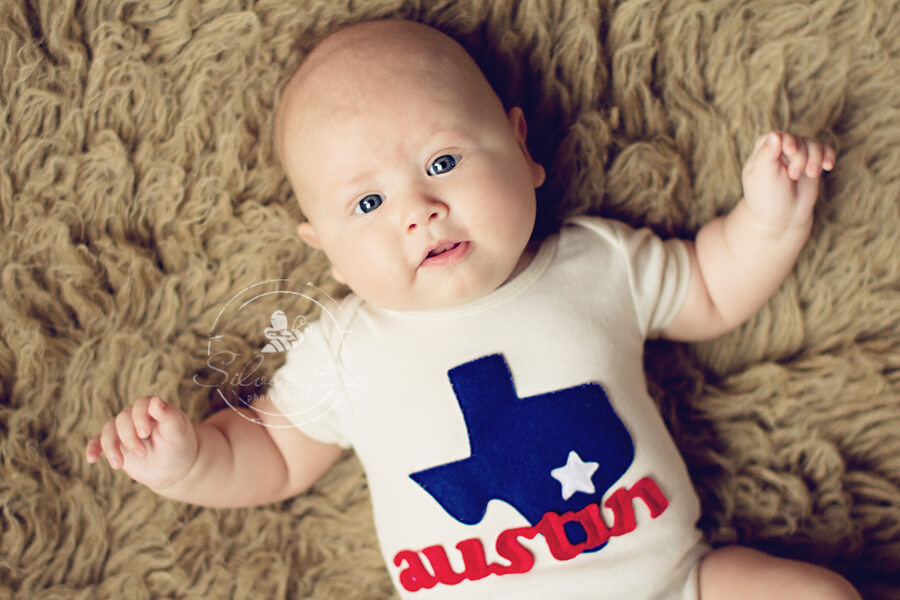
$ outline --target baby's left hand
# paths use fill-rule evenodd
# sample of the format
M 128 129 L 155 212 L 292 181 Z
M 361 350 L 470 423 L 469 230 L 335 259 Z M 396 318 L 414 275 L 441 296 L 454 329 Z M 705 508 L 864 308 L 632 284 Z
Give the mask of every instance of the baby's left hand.
M 823 170 L 830 171 L 835 166 L 836 154 L 832 148 L 808 138 L 779 131 L 769 133 L 758 140 L 754 151 L 744 166 L 742 177 L 745 199 L 747 206 L 756 219 L 775 234 L 799 227 L 806 228 L 811 223 L 812 211 L 818 195 L 820 176 Z

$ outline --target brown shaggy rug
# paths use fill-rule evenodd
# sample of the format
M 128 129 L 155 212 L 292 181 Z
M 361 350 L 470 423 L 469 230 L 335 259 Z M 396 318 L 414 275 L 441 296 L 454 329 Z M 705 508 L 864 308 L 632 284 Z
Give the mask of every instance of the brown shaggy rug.
M 826 177 L 812 236 L 790 278 L 761 312 L 736 333 L 698 345 L 651 344 L 646 355 L 652 390 L 688 462 L 704 505 L 703 528 L 713 543 L 740 543 L 830 566 L 848 575 L 868 599 L 900 598 L 900 5 L 897 0 L 460 0 L 3 0 L 0 11 L 0 598 L 379 599 L 393 595 L 374 537 L 366 485 L 358 461 L 350 453 L 307 494 L 272 506 L 217 511 L 163 500 L 105 464 L 87 465 L 83 446 L 110 416 L 142 394 L 157 393 L 197 418 L 257 391 L 278 363 L 278 353 L 260 354 L 273 310 L 311 317 L 341 290 L 329 279 L 323 257 L 303 247 L 294 230 L 301 216 L 272 150 L 272 116 L 281 86 L 315 39 L 341 25 L 373 18 L 404 17 L 431 24 L 456 37 L 475 54 L 508 105 L 522 105 L 529 120 L 531 152 L 551 173 L 539 199 L 550 216 L 599 211 L 667 234 L 688 235 L 735 204 L 741 195 L 740 168 L 757 135 L 776 127 L 819 137 L 838 149 L 837 169 Z

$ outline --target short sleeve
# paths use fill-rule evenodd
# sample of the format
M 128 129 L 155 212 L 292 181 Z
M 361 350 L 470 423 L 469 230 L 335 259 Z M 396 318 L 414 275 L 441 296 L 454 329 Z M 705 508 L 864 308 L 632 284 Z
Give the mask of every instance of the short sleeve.
M 665 327 L 669 325 L 678 313 L 686 298 L 690 281 L 690 259 L 687 247 L 683 240 L 675 239 L 663 240 L 646 228 L 635 230 L 622 223 L 615 223 L 614 227 L 628 265 L 629 277 L 639 325 L 646 339 L 657 337 Z
M 276 408 L 294 425 L 310 437 L 321 442 L 337 444 L 345 448 L 351 445 L 346 428 L 348 404 L 347 392 L 342 369 L 323 332 L 320 322 L 315 322 L 306 329 L 299 344 L 289 350 L 284 365 L 277 370 L 267 393 Z
M 636 313 L 636 318 L 640 333 L 646 338 L 656 337 L 675 318 L 686 298 L 690 281 L 690 258 L 685 241 L 677 239 L 663 240 L 647 228 L 636 230 L 621 222 L 597 217 L 576 217 L 571 223 L 591 230 L 613 246 L 613 251 L 620 254 L 623 260 Z

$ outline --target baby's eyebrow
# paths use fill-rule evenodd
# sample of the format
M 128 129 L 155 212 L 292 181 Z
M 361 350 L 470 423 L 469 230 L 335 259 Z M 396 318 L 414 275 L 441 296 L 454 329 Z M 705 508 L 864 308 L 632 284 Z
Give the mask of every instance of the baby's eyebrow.
M 456 144 L 467 141 L 471 139 L 471 135 L 467 133 L 462 129 L 457 127 L 452 127 L 450 128 L 443 128 L 427 136 L 427 141 L 424 143 L 435 143 L 442 142 L 445 140 L 449 142 L 452 141 Z
M 365 182 L 370 180 L 374 177 L 376 170 L 374 169 L 368 169 L 347 180 L 343 180 L 335 186 L 335 191 L 342 193 L 353 193 L 353 190 L 362 186 Z
M 335 194 L 342 196 L 358 193 L 360 187 L 364 187 L 376 177 L 381 165 L 378 160 L 373 157 L 371 159 L 358 152 L 350 152 L 349 154 L 338 157 L 331 157 L 322 172 L 318 173 L 318 177 L 324 177 L 328 188 Z

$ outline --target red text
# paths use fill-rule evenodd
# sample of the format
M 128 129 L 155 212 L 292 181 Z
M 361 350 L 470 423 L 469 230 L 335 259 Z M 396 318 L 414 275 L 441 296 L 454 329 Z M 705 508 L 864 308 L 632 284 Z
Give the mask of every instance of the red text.
M 532 539 L 539 534 L 543 536 L 553 557 L 559 561 L 569 560 L 584 552 L 604 545 L 612 537 L 625 535 L 636 528 L 633 501 L 638 498 L 643 501 L 654 519 L 663 513 L 668 506 L 668 501 L 651 478 L 645 477 L 628 489 L 622 488 L 614 492 L 603 504 L 613 512 L 613 524 L 604 523 L 598 503 L 590 504 L 579 511 L 560 514 L 547 512 L 536 525 L 505 530 L 499 534 L 495 542 L 496 553 L 510 564 L 488 563 L 481 540 L 474 538 L 464 540 L 455 545 L 462 557 L 465 566 L 461 573 L 452 569 L 445 547 L 438 545 L 430 546 L 420 551 L 403 550 L 394 555 L 393 564 L 402 569 L 399 575 L 400 584 L 409 592 L 433 588 L 436 584 L 455 585 L 465 580 L 478 580 L 492 574 L 503 575 L 528 572 L 534 565 L 534 558 L 530 551 L 519 542 L 519 538 Z M 567 523 L 577 523 L 585 530 L 586 540 L 573 545 L 564 528 Z

